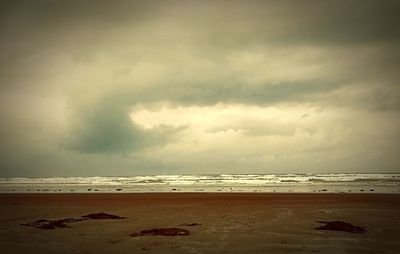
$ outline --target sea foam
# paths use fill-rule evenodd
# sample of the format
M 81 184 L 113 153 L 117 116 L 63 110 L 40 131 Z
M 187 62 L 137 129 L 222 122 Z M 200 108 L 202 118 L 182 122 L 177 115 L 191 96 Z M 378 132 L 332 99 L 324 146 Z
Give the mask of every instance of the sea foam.
M 128 176 L 122 177 L 118 176 L 72 177 L 32 178 L 0 178 L 0 192 L 97 192 L 365 192 L 396 193 L 400 193 L 400 174 L 363 174 L 325 173 L 321 174 L 309 173 L 307 174 L 219 174 L 197 175 L 148 175 Z

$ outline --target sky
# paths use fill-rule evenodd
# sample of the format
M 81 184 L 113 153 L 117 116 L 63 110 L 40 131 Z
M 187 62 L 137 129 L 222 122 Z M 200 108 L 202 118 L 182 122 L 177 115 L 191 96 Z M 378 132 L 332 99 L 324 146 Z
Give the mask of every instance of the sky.
M 340 0 L 258 1 L 173 1 L 35 0 L 0 0 L 0 177 L 105 176 L 159 174 L 201 174 L 224 173 L 242 174 L 263 173 L 354 172 L 365 173 L 400 172 L 400 28 L 400 2 L 383 0 L 365 1 Z

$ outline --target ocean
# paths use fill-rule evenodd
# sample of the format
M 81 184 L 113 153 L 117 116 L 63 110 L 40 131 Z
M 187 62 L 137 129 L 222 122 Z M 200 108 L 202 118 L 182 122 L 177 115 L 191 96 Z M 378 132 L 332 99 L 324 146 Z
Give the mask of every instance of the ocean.
M 293 192 L 309 193 L 318 192 L 341 193 L 353 192 L 358 193 L 400 193 L 400 174 L 339 174 L 335 173 L 329 174 L 321 174 L 310 173 L 306 174 L 218 174 L 196 175 L 148 175 L 128 176 L 122 177 L 118 176 L 70 177 L 34 178 L 0 178 L 0 193 L 68 193 L 72 192 L 81 193 L 118 193 L 122 192 L 129 193 L 164 192 L 282 192 L 280 193 Z

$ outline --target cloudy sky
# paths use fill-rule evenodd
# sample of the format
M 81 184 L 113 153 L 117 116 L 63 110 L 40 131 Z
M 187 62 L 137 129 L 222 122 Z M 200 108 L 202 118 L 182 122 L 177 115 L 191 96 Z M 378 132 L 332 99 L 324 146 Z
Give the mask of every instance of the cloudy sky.
M 33 1 L 1 0 L 0 8 L 0 176 L 29 176 L 114 175 L 194 173 L 378 172 L 399 172 L 400 168 L 400 45 L 400 1 L 370 1 L 318 1 L 165 1 L 39 0 Z

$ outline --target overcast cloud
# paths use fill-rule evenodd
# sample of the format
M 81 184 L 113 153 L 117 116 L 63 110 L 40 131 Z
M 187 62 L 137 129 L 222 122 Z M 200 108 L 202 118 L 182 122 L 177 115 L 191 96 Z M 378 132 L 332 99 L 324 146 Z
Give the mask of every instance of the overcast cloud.
M 222 173 L 349 172 L 399 172 L 400 96 L 400 15 L 400 1 L 368 1 L 73 1 L 38 0 L 34 1 L 2 1 L 0 6 L 0 176 L 39 176 Z

